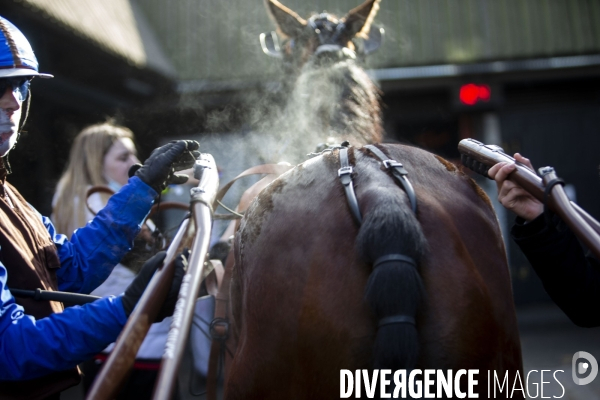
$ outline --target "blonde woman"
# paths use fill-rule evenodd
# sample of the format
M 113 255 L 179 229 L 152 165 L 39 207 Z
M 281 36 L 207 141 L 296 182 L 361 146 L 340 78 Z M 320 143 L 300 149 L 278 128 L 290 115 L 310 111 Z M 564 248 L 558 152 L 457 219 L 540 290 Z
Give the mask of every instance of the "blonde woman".
M 74 230 L 85 225 L 93 216 L 86 206 L 86 192 L 91 186 L 104 185 L 108 186 L 116 192 L 127 183 L 129 167 L 139 162 L 133 140 L 134 136 L 131 130 L 125 127 L 116 125 L 110 122 L 105 122 L 87 127 L 77 136 L 72 146 L 67 167 L 58 183 L 56 192 L 53 201 L 53 212 L 52 219 L 59 232 L 64 232 L 71 236 Z M 106 204 L 107 196 L 99 193 L 94 193 L 87 202 L 94 211 L 98 211 Z

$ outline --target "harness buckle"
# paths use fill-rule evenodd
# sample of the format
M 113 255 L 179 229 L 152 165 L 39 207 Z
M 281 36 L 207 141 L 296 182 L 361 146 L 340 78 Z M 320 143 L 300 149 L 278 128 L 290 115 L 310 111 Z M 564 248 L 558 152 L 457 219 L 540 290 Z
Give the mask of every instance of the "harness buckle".
M 388 160 L 383 160 L 382 162 L 385 167 L 385 168 L 389 169 L 393 168 L 396 171 L 402 175 L 406 175 L 409 173 L 404 168 L 402 163 L 396 161 L 391 159 L 386 159 Z
M 390 159 L 389 159 L 381 161 L 383 164 L 387 169 L 392 168 L 399 167 L 403 167 L 403 164 L 394 160 Z
M 229 323 L 226 319 L 222 318 L 214 318 L 211 322 L 209 329 L 210 335 L 213 340 L 222 342 L 226 341 L 229 336 Z
M 338 171 L 338 176 L 341 177 L 345 175 L 350 175 L 353 173 L 353 169 L 352 166 L 344 166 L 346 167 L 341 167 Z

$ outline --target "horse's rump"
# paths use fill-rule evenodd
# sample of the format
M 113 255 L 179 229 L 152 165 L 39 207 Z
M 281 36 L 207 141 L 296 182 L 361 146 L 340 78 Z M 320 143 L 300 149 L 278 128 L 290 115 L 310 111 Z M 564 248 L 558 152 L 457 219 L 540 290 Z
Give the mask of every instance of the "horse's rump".
M 506 257 L 496 217 L 486 196 L 471 180 L 446 161 L 419 149 L 398 145 L 378 145 L 385 153 L 405 165 L 418 198 L 418 224 L 413 217 L 405 194 L 381 165 L 366 149 L 350 149 L 356 195 L 367 226 L 370 213 L 383 223 L 371 234 L 360 231 L 352 217 L 337 173 L 340 166 L 337 150 L 309 160 L 278 178 L 262 192 L 248 210 L 236 237 L 236 264 L 232 289 L 232 307 L 239 341 L 226 386 L 227 398 L 330 398 L 339 396 L 340 369 L 373 369 L 373 354 L 378 316 L 365 299 L 365 288 L 372 274 L 373 257 L 364 246 L 369 240 L 377 242 L 396 233 L 387 231 L 385 213 L 397 224 L 404 224 L 402 251 L 419 262 L 416 284 L 422 278 L 425 294 L 416 316 L 420 353 L 415 367 L 443 369 L 480 369 L 481 377 L 489 370 L 517 372 L 521 369 L 520 351 Z

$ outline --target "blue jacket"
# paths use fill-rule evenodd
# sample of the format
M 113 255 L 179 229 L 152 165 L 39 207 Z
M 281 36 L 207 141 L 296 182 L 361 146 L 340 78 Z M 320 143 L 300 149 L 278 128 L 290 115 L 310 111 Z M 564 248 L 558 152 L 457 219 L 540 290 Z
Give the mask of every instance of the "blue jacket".
M 23 308 L 16 303 L 7 286 L 7 270 L 0 262 L 0 380 L 11 380 L 32 379 L 49 373 L 68 369 L 99 352 L 116 339 L 127 319 L 119 297 L 108 297 L 84 306 L 69 307 L 64 312 L 51 315 L 37 320 L 25 314 Z M 111 197 L 106 207 L 86 226 L 75 231 L 71 239 L 57 233 L 49 219 L 40 215 L 49 234 L 56 246 L 61 265 L 57 275 L 60 290 L 83 293 L 89 293 L 106 279 L 114 267 L 131 247 L 132 243 L 152 205 L 156 192 L 137 177 L 133 177 L 118 193 Z

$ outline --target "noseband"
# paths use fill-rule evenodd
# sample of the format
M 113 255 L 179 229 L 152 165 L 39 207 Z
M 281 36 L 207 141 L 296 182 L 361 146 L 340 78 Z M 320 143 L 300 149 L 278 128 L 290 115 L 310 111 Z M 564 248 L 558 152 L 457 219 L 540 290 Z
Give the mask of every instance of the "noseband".
M 314 31 L 318 38 L 320 43 L 314 54 L 315 58 L 323 54 L 341 53 L 345 58 L 356 59 L 356 53 L 347 47 L 336 44 L 346 26 L 343 22 L 339 22 L 333 27 L 335 22 L 330 20 L 328 13 L 323 13 L 308 20 L 308 26 Z

